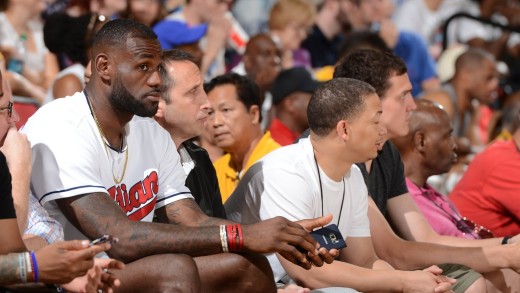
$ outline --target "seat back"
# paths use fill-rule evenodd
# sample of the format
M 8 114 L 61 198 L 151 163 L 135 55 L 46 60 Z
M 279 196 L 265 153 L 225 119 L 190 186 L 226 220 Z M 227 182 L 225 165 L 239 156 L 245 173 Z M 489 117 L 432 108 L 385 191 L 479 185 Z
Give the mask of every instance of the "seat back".
M 38 105 L 33 99 L 25 97 L 15 96 L 13 98 L 13 106 L 15 110 L 18 114 L 20 118 L 19 122 L 16 123 L 17 130 L 18 129 L 20 129 L 34 113 L 38 110 L 39 106 Z

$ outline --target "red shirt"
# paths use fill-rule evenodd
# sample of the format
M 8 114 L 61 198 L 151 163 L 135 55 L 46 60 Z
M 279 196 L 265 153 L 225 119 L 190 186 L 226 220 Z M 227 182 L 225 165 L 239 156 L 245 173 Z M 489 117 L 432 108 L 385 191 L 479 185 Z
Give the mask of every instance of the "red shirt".
M 269 129 L 271 133 L 271 137 L 278 143 L 282 146 L 293 144 L 295 141 L 301 134 L 299 133 L 292 132 L 289 128 L 278 119 L 274 118 Z
M 461 180 L 449 196 L 462 214 L 489 229 L 498 237 L 509 235 L 513 236 L 520 233 L 520 153 L 513 141 L 496 141 L 483 152 L 475 157 Z

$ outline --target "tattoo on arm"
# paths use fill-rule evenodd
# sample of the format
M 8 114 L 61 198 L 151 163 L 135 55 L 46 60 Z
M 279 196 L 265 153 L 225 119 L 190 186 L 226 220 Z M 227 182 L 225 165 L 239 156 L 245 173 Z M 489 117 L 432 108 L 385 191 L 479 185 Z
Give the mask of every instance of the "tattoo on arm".
M 91 239 L 96 238 L 104 234 L 110 234 L 119 238 L 119 242 L 107 252 L 111 257 L 119 259 L 125 262 L 130 262 L 146 256 L 167 253 L 183 253 L 193 256 L 209 255 L 222 252 L 220 240 L 219 229 L 216 225 L 205 227 L 197 227 L 193 225 L 187 225 L 182 219 L 188 222 L 192 221 L 196 223 L 200 220 L 209 218 L 200 211 L 194 200 L 178 200 L 186 202 L 187 207 L 180 205 L 173 206 L 172 216 L 179 225 L 133 221 L 129 219 L 123 211 L 112 198 L 101 192 L 80 197 L 69 201 L 59 200 L 58 205 L 69 220 L 75 220 L 77 229 Z M 169 222 L 165 207 L 155 211 L 159 220 Z M 196 211 L 204 216 L 200 219 Z M 191 205 L 192 201 L 196 206 Z
M 161 222 L 166 223 L 188 226 L 194 227 L 215 226 L 226 224 L 230 224 L 231 222 L 218 218 L 209 217 L 205 215 L 195 201 L 191 199 L 184 199 L 172 203 L 163 208 L 157 210 L 157 215 Z

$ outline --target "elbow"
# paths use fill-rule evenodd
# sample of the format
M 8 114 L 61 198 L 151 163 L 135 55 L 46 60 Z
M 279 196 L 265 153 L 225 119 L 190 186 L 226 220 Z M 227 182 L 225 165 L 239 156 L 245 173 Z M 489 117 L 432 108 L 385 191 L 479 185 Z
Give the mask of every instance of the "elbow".
M 141 257 L 131 248 L 119 245 L 118 244 L 113 244 L 110 249 L 105 253 L 107 253 L 109 257 L 114 259 L 119 260 L 125 263 L 130 263 L 137 260 Z
M 302 276 L 292 276 L 293 279 L 296 283 L 298 285 L 312 290 L 321 288 L 332 287 L 332 286 L 333 285 L 324 283 L 323 281 L 315 277 L 316 274 L 308 273 L 310 274 L 305 274 L 305 276 L 301 275 Z
M 407 248 L 408 241 L 404 240 L 400 238 L 396 237 L 395 242 L 390 244 L 389 243 L 374 245 L 375 251 L 377 256 L 382 260 L 388 263 L 394 268 L 400 270 L 407 270 L 409 266 L 407 262 L 409 261 L 406 258 L 406 253 L 402 253 L 402 251 L 406 251 L 406 246 Z

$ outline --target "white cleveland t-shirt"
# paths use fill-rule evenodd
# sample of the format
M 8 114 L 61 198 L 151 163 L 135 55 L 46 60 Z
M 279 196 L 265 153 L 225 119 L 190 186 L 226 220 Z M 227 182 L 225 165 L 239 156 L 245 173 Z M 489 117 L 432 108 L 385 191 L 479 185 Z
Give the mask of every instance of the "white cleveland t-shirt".
M 56 199 L 67 198 L 97 192 L 105 193 L 116 201 L 131 220 L 152 222 L 155 210 L 175 201 L 186 198 L 193 198 L 189 190 L 184 185 L 184 173 L 174 144 L 169 134 L 151 118 L 134 117 L 126 126 L 126 142 L 125 151 L 119 153 L 108 148 L 108 154 L 89 108 L 86 97 L 83 93 L 77 93 L 72 96 L 55 100 L 42 107 L 29 119 L 22 132 L 27 134 L 32 146 L 32 163 L 31 191 L 50 214 L 63 225 L 66 239 L 86 239 L 64 216 L 55 203 Z M 116 186 L 113 175 L 120 180 L 126 159 L 126 152 L 128 152 L 128 160 L 125 174 L 122 183 Z
M 250 168 L 241 180 L 230 198 L 226 201 L 225 206 L 228 218 L 231 220 L 248 224 L 275 217 L 281 216 L 294 221 L 322 216 L 321 198 L 318 175 L 311 141 L 307 138 L 301 140 L 296 144 L 283 147 L 268 154 Z M 344 178 L 344 182 L 336 182 L 332 180 L 320 169 L 321 180 L 323 189 L 323 215 L 332 214 L 333 218 L 332 223 L 337 224 L 348 245 L 348 237 L 370 237 L 370 227 L 368 217 L 368 192 L 361 172 L 357 166 L 353 165 L 348 173 Z M 267 255 L 273 270 L 276 282 L 287 274 L 274 254 Z M 339 225 L 338 222 L 344 187 L 345 189 L 345 196 Z

